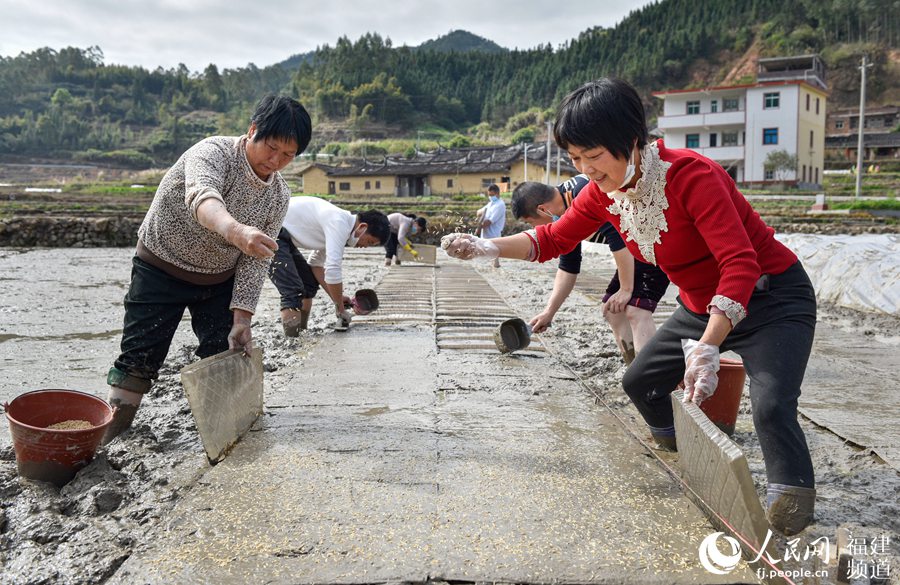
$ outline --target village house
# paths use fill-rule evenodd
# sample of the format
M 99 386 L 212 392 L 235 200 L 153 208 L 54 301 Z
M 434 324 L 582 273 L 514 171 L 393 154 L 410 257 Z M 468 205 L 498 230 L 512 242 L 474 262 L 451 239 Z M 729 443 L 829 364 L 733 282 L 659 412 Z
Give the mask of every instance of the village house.
M 664 101 L 664 110 L 658 121 L 658 127 L 664 133 L 666 145 L 673 148 L 690 148 L 720 163 L 737 183 L 764 183 L 776 180 L 775 171 L 765 164 L 770 152 L 781 150 L 797 157 L 797 168 L 778 178 L 779 182 L 791 182 L 802 188 L 817 189 L 821 187 L 824 167 L 826 106 L 825 65 L 817 55 L 759 59 L 756 83 L 750 84 L 654 92 L 654 96 Z
M 867 106 L 864 113 L 865 119 L 863 133 L 864 160 L 873 162 L 900 158 L 900 106 L 892 105 L 871 107 Z M 856 165 L 858 142 L 859 118 L 859 107 L 855 108 L 842 108 L 829 113 L 827 119 L 826 150 L 833 158 L 848 161 Z
M 367 160 L 339 165 L 312 164 L 299 172 L 301 192 L 308 195 L 362 195 L 400 197 L 445 196 L 482 193 L 488 185 L 495 183 L 506 193 L 523 181 L 530 180 L 556 184 L 577 175 L 566 154 L 551 144 L 548 176 L 547 144 L 538 144 L 524 144 L 502 147 L 441 148 L 430 152 L 418 152 L 415 157 L 389 156 L 377 161 Z

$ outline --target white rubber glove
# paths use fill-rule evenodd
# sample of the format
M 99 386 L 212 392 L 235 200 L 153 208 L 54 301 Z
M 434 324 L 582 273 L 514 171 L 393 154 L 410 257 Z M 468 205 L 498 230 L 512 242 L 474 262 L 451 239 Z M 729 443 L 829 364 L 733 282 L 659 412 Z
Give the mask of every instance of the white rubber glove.
M 341 310 L 336 310 L 336 319 L 334 329 L 340 331 L 344 331 L 348 329 L 354 313 L 347 309 Z
M 490 240 L 477 237 L 471 234 L 459 233 L 455 233 L 444 236 L 441 240 L 441 247 L 451 257 L 464 260 L 470 260 L 475 258 L 482 259 L 491 260 L 499 258 L 500 254 L 499 248 Z
M 682 345 L 685 358 L 686 369 L 684 377 L 684 391 L 683 402 L 693 402 L 698 406 L 705 400 L 713 395 L 718 383 L 717 373 L 720 366 L 720 355 L 718 346 L 712 345 L 689 339 L 682 339 Z

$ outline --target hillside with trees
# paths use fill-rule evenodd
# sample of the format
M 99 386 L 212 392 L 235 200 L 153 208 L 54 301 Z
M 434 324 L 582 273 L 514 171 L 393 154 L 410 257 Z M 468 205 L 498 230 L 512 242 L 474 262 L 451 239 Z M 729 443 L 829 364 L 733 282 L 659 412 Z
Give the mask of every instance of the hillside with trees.
M 152 70 L 105 63 L 100 47 L 45 49 L 0 59 L 0 155 L 74 159 L 137 167 L 167 165 L 189 145 L 205 135 L 243 133 L 255 101 L 266 92 L 281 92 L 297 97 L 310 108 L 318 133 L 312 149 L 323 150 L 333 135 L 358 137 L 414 136 L 423 129 L 451 130 L 464 141 L 527 139 L 546 118 L 563 95 L 587 79 L 616 75 L 632 81 L 645 94 L 651 114 L 658 105 L 649 95 L 656 90 L 751 81 L 756 57 L 819 53 L 827 63 L 832 106 L 853 105 L 858 98 L 858 61 L 864 52 L 874 64 L 867 89 L 870 104 L 900 102 L 900 0 L 665 0 L 637 9 L 614 28 L 593 27 L 585 20 L 583 33 L 557 47 L 547 45 L 528 50 L 493 50 L 486 40 L 459 30 L 419 47 L 394 47 L 391 41 L 373 32 L 353 41 L 346 37 L 280 64 L 219 70 L 215 63 L 198 73 L 183 67 Z

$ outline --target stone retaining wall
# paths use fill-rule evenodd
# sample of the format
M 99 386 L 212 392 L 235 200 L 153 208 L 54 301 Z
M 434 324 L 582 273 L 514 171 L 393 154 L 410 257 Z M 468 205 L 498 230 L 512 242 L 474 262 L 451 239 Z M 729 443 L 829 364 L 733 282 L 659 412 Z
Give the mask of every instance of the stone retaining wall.
M 93 218 L 63 217 L 15 217 L 0 220 L 0 246 L 19 247 L 109 247 L 134 246 L 137 241 L 137 231 L 142 219 L 136 218 L 109 217 Z

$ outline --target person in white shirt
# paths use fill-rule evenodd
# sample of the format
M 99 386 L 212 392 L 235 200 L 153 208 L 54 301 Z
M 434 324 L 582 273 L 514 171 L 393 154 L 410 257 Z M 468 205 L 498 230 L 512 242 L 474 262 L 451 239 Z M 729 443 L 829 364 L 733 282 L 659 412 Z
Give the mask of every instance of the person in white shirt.
M 390 224 L 386 215 L 374 209 L 354 215 L 320 198 L 305 196 L 291 198 L 282 228 L 277 239 L 278 247 L 269 270 L 269 276 L 281 295 L 281 318 L 285 336 L 296 337 L 301 329 L 306 329 L 313 299 L 322 285 L 334 304 L 336 319 L 335 330 L 347 330 L 351 319 L 351 312 L 345 307 L 351 300 L 343 294 L 342 262 L 345 247 L 367 247 L 384 245 L 390 233 Z M 307 261 L 300 249 L 312 251 Z
M 486 195 L 489 201 L 487 205 L 478 210 L 478 216 L 480 218 L 481 238 L 494 238 L 502 236 L 502 231 L 505 226 L 506 216 L 506 205 L 500 197 L 500 192 L 499 187 L 495 184 L 491 184 L 487 189 Z M 494 258 L 493 267 L 499 267 L 499 259 Z
M 414 214 L 404 214 L 399 212 L 390 214 L 387 216 L 391 226 L 391 233 L 385 245 L 386 252 L 384 266 L 390 266 L 392 258 L 396 264 L 400 266 L 401 262 L 397 252 L 398 246 L 406 250 L 416 259 L 418 259 L 418 253 L 412 245 L 407 236 L 422 233 L 427 229 L 427 220 L 422 217 L 418 217 Z

